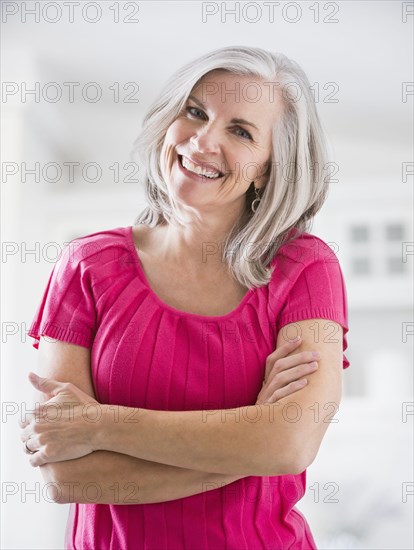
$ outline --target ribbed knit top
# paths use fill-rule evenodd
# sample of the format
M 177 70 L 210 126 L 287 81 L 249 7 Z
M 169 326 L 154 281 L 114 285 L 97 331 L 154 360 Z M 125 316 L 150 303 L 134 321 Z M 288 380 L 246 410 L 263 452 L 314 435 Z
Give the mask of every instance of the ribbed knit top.
M 145 275 L 133 238 L 132 226 L 98 232 L 75 239 L 65 249 L 54 266 L 29 333 L 35 340 L 33 346 L 37 349 L 40 336 L 44 335 L 91 349 L 91 369 L 96 398 L 101 403 L 170 411 L 225 409 L 254 405 L 264 378 L 266 357 L 275 349 L 277 333 L 284 325 L 306 319 L 320 318 L 335 321 L 343 327 L 343 351 L 347 348 L 348 319 L 346 289 L 338 259 L 329 246 L 320 238 L 306 232 L 282 246 L 270 263 L 274 268 L 271 281 L 267 285 L 248 291 L 238 306 L 226 315 L 206 316 L 178 310 L 163 302 L 151 288 Z M 264 477 L 250 476 L 222 487 L 188 497 L 160 503 L 122 505 L 72 504 L 66 537 L 66 548 L 80 550 L 243 550 L 316 549 L 309 525 L 294 505 L 304 496 L 306 485 L 306 470 L 300 474 Z M 343 369 L 350 365 L 343 354 Z

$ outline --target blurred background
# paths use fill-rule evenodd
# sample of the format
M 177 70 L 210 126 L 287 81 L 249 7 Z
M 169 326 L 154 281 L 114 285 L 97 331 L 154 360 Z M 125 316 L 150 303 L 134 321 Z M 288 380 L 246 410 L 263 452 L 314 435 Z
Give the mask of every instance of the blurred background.
M 130 225 L 145 205 L 140 167 L 131 163 L 130 152 L 145 112 L 169 76 L 184 63 L 215 48 L 231 45 L 249 45 L 282 52 L 299 63 L 309 77 L 323 124 L 332 147 L 332 181 L 328 199 L 310 231 L 330 244 L 340 260 L 348 291 L 349 325 L 347 357 L 351 366 L 344 371 L 344 394 L 341 406 L 323 441 L 316 461 L 307 470 L 307 493 L 297 506 L 306 516 L 319 549 L 413 549 L 413 480 L 413 228 L 412 217 L 413 193 L 413 2 L 385 1 L 296 2 L 199 2 L 195 1 L 1 2 L 2 13 L 2 357 L 2 549 L 62 549 L 68 506 L 49 503 L 39 470 L 31 468 L 21 446 L 17 423 L 21 409 L 33 396 L 26 374 L 37 367 L 37 353 L 27 332 L 58 254 L 69 240 L 101 230 Z

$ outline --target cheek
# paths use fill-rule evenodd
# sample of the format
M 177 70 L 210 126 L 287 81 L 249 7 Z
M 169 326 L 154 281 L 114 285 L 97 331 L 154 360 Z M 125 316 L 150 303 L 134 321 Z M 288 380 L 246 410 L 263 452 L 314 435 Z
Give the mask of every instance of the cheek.
M 237 158 L 235 158 L 236 173 L 238 174 L 238 179 L 241 181 L 250 183 L 256 179 L 257 179 L 260 169 L 258 161 L 250 154 L 239 154 Z
M 248 152 L 250 153 L 245 155 L 241 158 L 241 175 L 244 180 L 248 180 L 250 182 L 254 181 L 260 178 L 266 170 L 267 167 L 268 157 L 262 154 L 252 154 L 252 152 Z
M 176 127 L 175 128 L 173 123 L 168 129 L 163 142 L 161 152 L 161 166 L 163 171 L 170 168 L 175 158 L 176 154 L 176 148 L 178 135 Z
M 250 182 L 251 182 L 258 179 L 260 175 L 261 168 L 260 164 L 256 161 L 252 161 L 249 163 L 247 163 L 243 171 L 243 177 Z
M 191 136 L 190 128 L 186 125 L 184 121 L 178 120 L 171 124 L 166 134 L 165 141 L 174 146 L 179 144 L 187 139 Z

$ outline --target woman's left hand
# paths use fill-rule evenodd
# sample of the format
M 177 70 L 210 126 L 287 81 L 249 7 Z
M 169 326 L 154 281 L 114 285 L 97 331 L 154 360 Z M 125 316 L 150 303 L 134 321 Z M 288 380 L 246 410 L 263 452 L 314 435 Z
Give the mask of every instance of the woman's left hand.
M 42 404 L 36 403 L 35 414 L 27 414 L 25 420 L 18 423 L 22 429 L 21 439 L 24 443 L 25 452 L 30 454 L 30 462 L 32 466 L 40 466 L 47 463 L 75 459 L 89 454 L 95 450 L 94 445 L 97 432 L 97 423 L 102 415 L 102 405 L 90 396 L 71 383 L 63 383 L 50 378 L 43 378 L 33 373 L 29 373 L 29 380 L 36 389 L 52 398 Z

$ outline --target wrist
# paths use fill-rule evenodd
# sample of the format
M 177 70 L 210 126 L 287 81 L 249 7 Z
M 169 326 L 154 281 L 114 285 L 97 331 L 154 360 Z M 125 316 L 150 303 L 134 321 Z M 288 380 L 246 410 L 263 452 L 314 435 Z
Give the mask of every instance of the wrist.
M 99 404 L 100 409 L 100 413 L 97 418 L 96 422 L 92 422 L 90 431 L 91 437 L 91 445 L 93 451 L 106 450 L 106 446 L 108 445 L 108 437 L 112 430 L 108 430 L 108 405 L 103 404 Z

